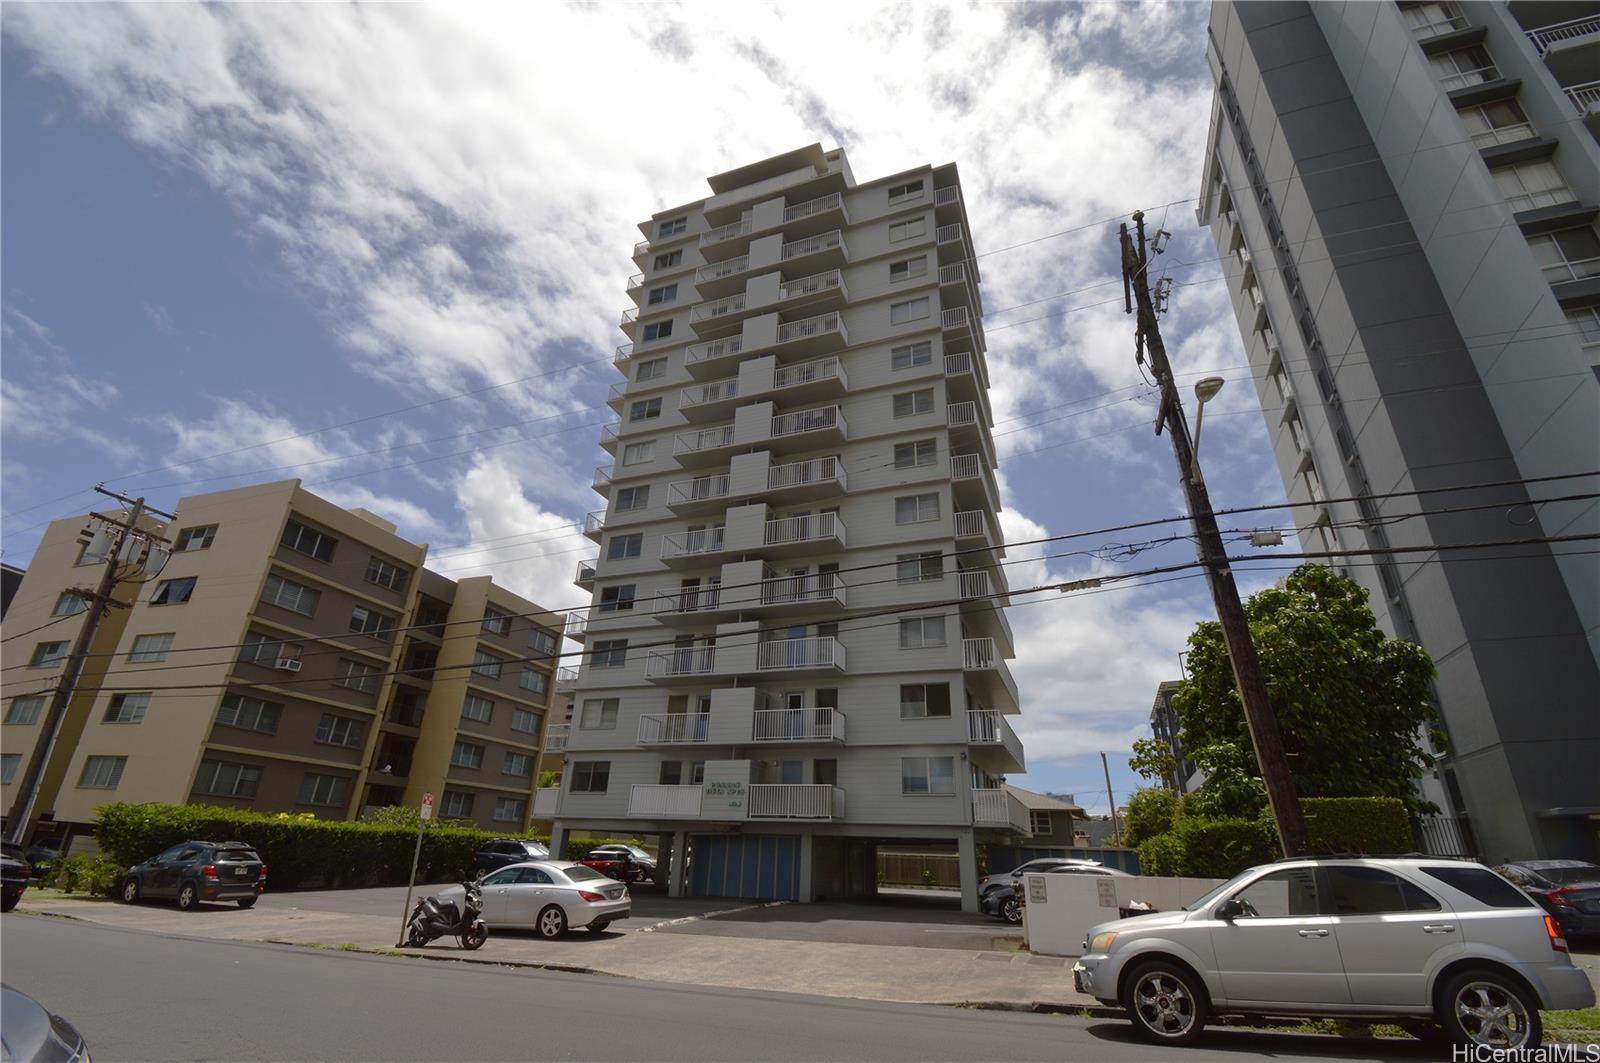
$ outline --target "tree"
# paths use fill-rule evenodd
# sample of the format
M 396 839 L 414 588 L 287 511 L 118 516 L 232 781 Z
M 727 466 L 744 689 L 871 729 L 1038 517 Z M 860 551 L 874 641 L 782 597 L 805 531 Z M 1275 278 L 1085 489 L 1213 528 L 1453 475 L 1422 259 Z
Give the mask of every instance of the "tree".
M 1428 685 L 1436 671 L 1426 652 L 1414 644 L 1390 638 L 1377 628 L 1364 588 L 1325 566 L 1306 563 L 1295 570 L 1282 584 L 1253 594 L 1245 609 L 1300 796 L 1389 796 L 1401 799 L 1412 816 L 1426 810 L 1413 785 L 1431 763 L 1417 739 L 1435 721 Z M 1174 697 L 1183 746 L 1208 778 L 1198 802 L 1221 798 L 1220 788 L 1237 789 L 1247 776 L 1259 786 L 1258 773 L 1220 624 L 1203 621 L 1188 639 L 1188 676 Z M 1218 804 L 1235 807 L 1244 794 L 1234 791 Z M 1230 807 L 1226 815 L 1248 814 L 1247 808 Z M 1218 769 L 1227 778 L 1212 782 Z
M 1172 829 L 1179 806 L 1178 795 L 1172 790 L 1160 787 L 1144 787 L 1135 791 L 1129 799 L 1124 820 L 1123 845 L 1136 848 L 1144 840 L 1166 833 Z
M 1160 739 L 1152 737 L 1135 740 L 1133 744 L 1133 756 L 1129 761 L 1130 768 L 1136 773 L 1160 785 L 1175 789 L 1177 785 L 1177 764 L 1169 745 Z

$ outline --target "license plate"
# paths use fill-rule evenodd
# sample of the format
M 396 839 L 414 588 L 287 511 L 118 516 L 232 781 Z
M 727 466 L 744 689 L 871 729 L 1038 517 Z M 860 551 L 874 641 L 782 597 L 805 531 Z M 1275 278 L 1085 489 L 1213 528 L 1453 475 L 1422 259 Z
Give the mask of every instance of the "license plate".
M 614 888 L 606 891 L 606 896 L 611 899 L 616 899 L 620 897 L 623 892 L 619 889 Z
M 247 866 L 239 866 L 234 869 L 234 874 L 237 876 L 244 876 L 248 874 L 250 870 Z

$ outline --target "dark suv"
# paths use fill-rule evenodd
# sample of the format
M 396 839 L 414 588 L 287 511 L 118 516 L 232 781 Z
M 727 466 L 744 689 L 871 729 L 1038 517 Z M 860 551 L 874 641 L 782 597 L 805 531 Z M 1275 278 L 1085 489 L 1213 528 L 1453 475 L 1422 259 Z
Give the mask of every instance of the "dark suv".
M 509 865 L 550 859 L 550 852 L 542 843 L 529 839 L 502 838 L 491 841 L 474 855 L 473 873 L 479 877 Z
M 22 848 L 10 842 L 2 842 L 0 846 L 4 850 L 0 854 L 0 890 L 0 911 L 9 912 L 18 905 L 33 872 Z
M 251 908 L 265 888 L 268 869 L 252 847 L 242 842 L 189 841 L 174 846 L 154 857 L 129 869 L 122 881 L 120 898 L 127 903 L 135 903 L 144 898 L 175 899 L 179 910 L 192 911 L 203 901 L 236 901 L 240 908 Z

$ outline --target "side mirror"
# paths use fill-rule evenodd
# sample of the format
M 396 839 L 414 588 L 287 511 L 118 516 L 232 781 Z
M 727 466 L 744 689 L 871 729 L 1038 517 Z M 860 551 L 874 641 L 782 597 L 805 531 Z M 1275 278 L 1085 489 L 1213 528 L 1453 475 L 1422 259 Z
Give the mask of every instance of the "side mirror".
M 1215 911 L 1216 918 L 1224 921 L 1231 922 L 1244 914 L 1244 906 L 1237 898 L 1224 901 Z

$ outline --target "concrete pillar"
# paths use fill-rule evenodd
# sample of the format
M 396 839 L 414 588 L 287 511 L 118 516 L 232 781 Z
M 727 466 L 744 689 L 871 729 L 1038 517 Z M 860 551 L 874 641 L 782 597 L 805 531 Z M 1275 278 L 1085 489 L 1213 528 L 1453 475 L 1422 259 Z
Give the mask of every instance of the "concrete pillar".
M 671 855 L 668 885 L 668 895 L 672 897 L 680 897 L 685 894 L 688 835 L 683 831 L 677 831 L 671 837 Z
M 799 902 L 809 903 L 815 901 L 815 881 L 813 869 L 814 835 L 808 832 L 802 835 L 799 856 Z
M 965 912 L 979 912 L 978 886 L 979 878 L 977 871 L 975 838 L 972 830 L 964 830 L 957 834 L 961 899 L 961 910 Z
M 565 859 L 565 847 L 569 830 L 556 820 L 552 825 L 549 847 L 552 859 L 561 860 Z

